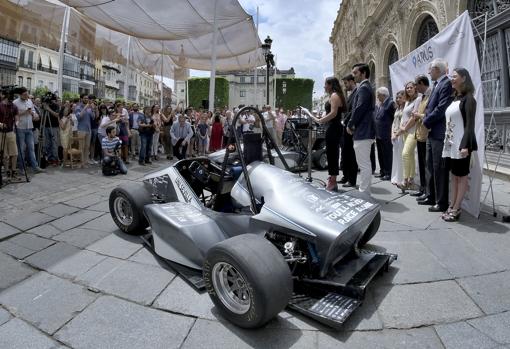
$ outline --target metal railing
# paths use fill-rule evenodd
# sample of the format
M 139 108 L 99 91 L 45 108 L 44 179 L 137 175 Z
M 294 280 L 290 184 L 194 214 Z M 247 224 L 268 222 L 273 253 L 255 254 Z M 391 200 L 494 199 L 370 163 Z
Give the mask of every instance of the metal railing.
M 40 71 L 46 72 L 48 73 L 57 74 L 57 70 L 48 68 L 43 66 L 40 64 L 37 65 L 37 70 Z M 64 69 L 64 73 L 65 75 L 65 71 Z

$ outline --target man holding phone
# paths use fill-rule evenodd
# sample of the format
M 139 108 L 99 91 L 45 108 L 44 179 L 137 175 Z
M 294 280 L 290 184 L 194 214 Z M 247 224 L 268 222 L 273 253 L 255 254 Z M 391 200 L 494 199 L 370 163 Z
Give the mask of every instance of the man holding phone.
M 17 134 L 16 135 L 19 141 L 18 167 L 20 171 L 24 168 L 22 162 L 22 158 L 27 160 L 29 164 L 35 173 L 44 172 L 37 164 L 34 150 L 33 121 L 39 120 L 39 116 L 36 112 L 33 104 L 29 98 L 28 90 L 25 88 L 21 88 L 19 97 L 12 103 L 18 108 Z M 22 157 L 21 154 L 27 155 Z

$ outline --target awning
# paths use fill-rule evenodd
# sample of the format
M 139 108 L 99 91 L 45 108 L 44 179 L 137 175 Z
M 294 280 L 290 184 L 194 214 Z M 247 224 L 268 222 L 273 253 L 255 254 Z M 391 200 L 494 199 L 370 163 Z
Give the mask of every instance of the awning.
M 42 67 L 47 68 L 51 67 L 49 61 L 50 63 L 49 55 L 43 52 L 40 52 L 39 55 L 39 57 Z

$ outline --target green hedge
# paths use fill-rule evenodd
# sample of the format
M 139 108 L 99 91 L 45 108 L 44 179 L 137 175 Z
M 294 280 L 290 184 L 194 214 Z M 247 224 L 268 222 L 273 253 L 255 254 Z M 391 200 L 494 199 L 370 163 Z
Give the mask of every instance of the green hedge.
M 310 109 L 312 108 L 313 88 L 314 82 L 312 79 L 292 78 L 282 78 L 284 79 L 276 78 L 276 107 L 280 107 L 284 109 L 292 109 L 299 105 Z M 285 82 L 285 94 L 283 87 Z
M 190 78 L 188 81 L 189 107 L 190 106 L 197 109 L 202 107 L 202 100 L 209 100 L 209 86 L 210 78 Z M 215 78 L 215 99 L 214 106 L 221 108 L 229 104 L 229 85 L 228 81 L 224 78 Z

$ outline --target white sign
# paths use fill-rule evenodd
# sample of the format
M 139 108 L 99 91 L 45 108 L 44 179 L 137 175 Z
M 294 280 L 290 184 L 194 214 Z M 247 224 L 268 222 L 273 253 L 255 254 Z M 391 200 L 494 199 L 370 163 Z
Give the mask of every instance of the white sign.
M 406 82 L 411 81 L 419 74 L 428 74 L 428 65 L 436 58 L 444 58 L 448 63 L 450 74 L 454 68 L 461 67 L 468 70 L 473 81 L 476 91 L 474 96 L 477 102 L 475 130 L 478 147 L 478 151 L 472 153 L 472 163 L 469 178 L 469 187 L 461 207 L 474 216 L 479 217 L 483 161 L 485 144 L 484 135 L 484 111 L 482 91 L 482 84 L 478 56 L 471 24 L 471 20 L 467 11 L 465 12 L 435 36 L 403 58 L 389 67 L 392 87 L 395 95 L 398 90 L 403 90 Z

